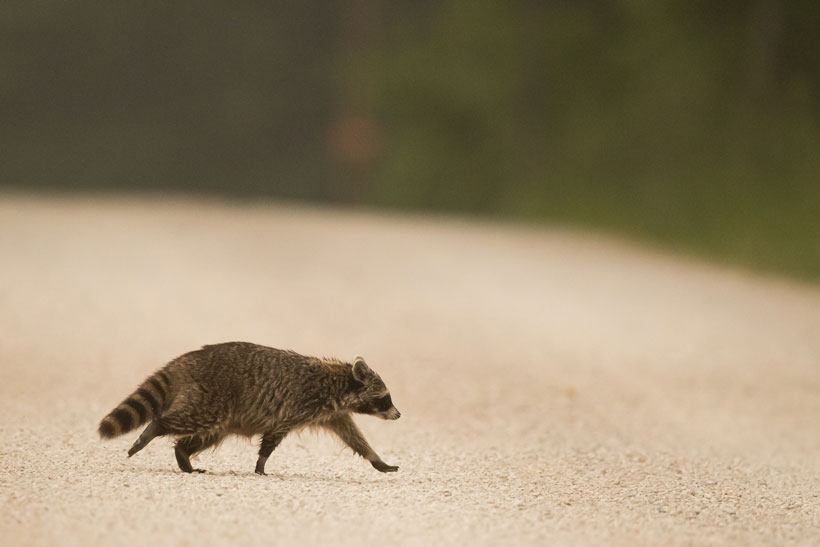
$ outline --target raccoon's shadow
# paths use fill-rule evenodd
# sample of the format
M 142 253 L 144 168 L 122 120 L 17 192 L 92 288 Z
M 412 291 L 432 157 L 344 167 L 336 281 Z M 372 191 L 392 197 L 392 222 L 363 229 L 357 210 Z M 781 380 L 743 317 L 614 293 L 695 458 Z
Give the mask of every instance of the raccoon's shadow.
M 354 485 L 364 485 L 373 482 L 360 478 L 347 478 L 334 475 L 327 475 L 303 473 L 282 473 L 270 472 L 265 476 L 258 475 L 253 472 L 223 471 L 213 471 L 207 470 L 203 473 L 194 473 L 190 475 L 193 477 L 206 477 L 208 476 L 246 478 L 261 481 L 299 481 L 312 482 L 335 483 Z M 163 468 L 146 468 L 141 470 L 134 470 L 135 473 L 141 474 L 145 473 L 167 475 L 187 475 L 179 470 Z

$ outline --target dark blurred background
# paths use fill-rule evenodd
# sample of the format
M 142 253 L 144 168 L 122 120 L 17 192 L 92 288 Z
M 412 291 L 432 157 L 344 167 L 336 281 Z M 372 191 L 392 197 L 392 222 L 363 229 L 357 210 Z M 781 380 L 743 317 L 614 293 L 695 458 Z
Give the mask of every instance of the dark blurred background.
M 815 0 L 672 0 L 653 2 L 528 1 L 476 2 L 467 0 L 306 2 L 121 2 L 6 0 L 0 4 L 0 184 L 6 188 L 69 192 L 162 192 L 317 201 L 418 210 L 433 210 L 566 223 L 608 230 L 716 259 L 815 280 L 820 279 L 820 3 Z

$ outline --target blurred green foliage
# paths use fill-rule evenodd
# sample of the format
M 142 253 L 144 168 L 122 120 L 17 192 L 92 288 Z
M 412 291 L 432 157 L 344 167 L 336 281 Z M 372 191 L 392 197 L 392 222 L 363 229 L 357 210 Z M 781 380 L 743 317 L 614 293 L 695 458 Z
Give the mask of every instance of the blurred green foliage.
M 561 2 L 557 1 L 472 2 L 465 0 L 241 3 L 115 3 L 6 0 L 0 8 L 1 185 L 44 189 L 169 190 L 330 201 L 412 209 L 453 211 L 575 223 L 615 231 L 742 264 L 820 280 L 820 2 L 806 0 Z

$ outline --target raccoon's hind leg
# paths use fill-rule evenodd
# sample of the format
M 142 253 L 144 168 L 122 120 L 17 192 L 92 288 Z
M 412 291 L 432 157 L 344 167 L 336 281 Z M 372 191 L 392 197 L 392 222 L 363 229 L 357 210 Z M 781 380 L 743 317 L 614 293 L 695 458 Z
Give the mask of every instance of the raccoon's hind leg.
M 337 417 L 326 423 L 325 427 L 334 433 L 348 446 L 355 452 L 369 461 L 374 468 L 381 472 L 394 472 L 398 470 L 398 466 L 393 466 L 385 463 L 371 447 L 349 415 L 343 415 Z
M 287 433 L 272 432 L 267 432 L 263 434 L 259 451 L 259 457 L 256 464 L 255 473 L 261 475 L 266 475 L 265 470 L 266 461 L 273 451 L 280 443 L 283 440 Z
M 142 433 L 137 440 L 129 450 L 128 453 L 128 457 L 130 457 L 141 450 L 155 437 L 164 435 L 166 432 L 163 426 L 155 420 L 150 423 Z
M 205 469 L 198 469 L 192 468 L 189 457 L 218 443 L 220 439 L 218 436 L 208 433 L 203 433 L 186 436 L 178 439 L 175 445 L 175 455 L 179 468 L 186 473 L 204 473 Z

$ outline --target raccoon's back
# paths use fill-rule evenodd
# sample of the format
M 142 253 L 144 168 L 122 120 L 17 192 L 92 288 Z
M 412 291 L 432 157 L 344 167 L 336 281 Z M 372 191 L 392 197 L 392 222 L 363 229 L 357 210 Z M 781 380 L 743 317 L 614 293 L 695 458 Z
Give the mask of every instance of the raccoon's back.
M 300 356 L 291 352 L 247 342 L 227 342 L 218 344 L 206 345 L 200 349 L 185 354 L 172 361 L 169 366 L 194 378 L 200 382 L 249 379 L 253 379 L 260 375 L 271 375 L 276 373 L 282 362 Z
M 169 363 L 168 367 L 179 381 L 179 389 L 183 392 L 190 388 L 231 396 L 239 406 L 275 392 L 291 392 L 291 389 L 282 389 L 291 384 L 298 383 L 303 379 L 312 359 L 288 350 L 283 350 L 246 342 L 228 342 L 219 344 L 207 345 L 198 350 L 186 354 Z

